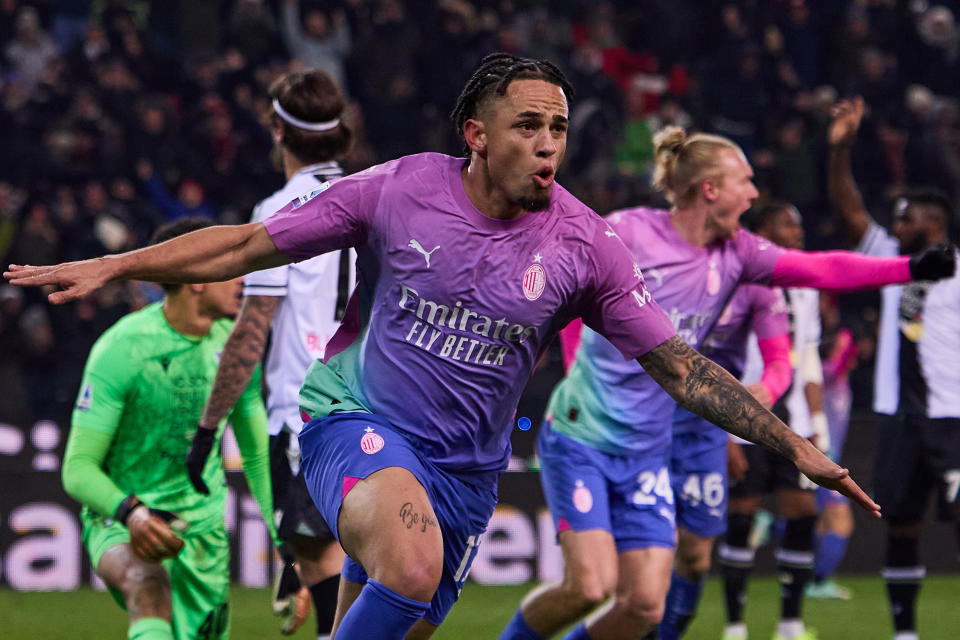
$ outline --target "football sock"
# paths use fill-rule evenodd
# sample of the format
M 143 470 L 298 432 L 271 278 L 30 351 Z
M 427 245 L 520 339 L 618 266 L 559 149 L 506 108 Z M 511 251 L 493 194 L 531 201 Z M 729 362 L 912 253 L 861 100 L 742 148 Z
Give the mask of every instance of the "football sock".
M 845 554 L 849 538 L 844 537 L 832 532 L 827 532 L 820 536 L 817 542 L 816 558 L 814 566 L 814 572 L 815 580 L 821 581 L 834 574 Z
M 895 630 L 899 632 L 911 632 L 915 630 L 915 611 L 916 599 L 926 570 L 919 562 L 919 540 L 911 537 L 901 537 L 889 535 L 887 544 L 886 561 L 882 573 L 886 584 Z
M 670 588 L 666 597 L 664 616 L 659 626 L 659 637 L 663 640 L 676 640 L 682 636 L 694 614 L 703 589 L 703 581 L 693 581 L 679 576 L 674 572 L 672 576 Z
M 314 607 L 317 625 L 317 635 L 328 635 L 332 628 L 336 610 L 340 576 L 336 574 L 309 587 Z
M 128 630 L 128 640 L 173 640 L 174 636 L 172 630 L 171 622 L 160 618 L 151 618 L 142 618 L 131 624 Z
M 387 640 L 402 640 L 413 625 L 429 611 L 430 603 L 406 598 L 373 579 L 368 579 L 359 596 L 346 613 L 337 632 L 337 640 L 365 640 L 372 638 Z
M 781 585 L 781 620 L 800 620 L 805 587 L 812 577 L 814 560 L 814 532 L 817 516 L 812 515 L 787 520 L 781 545 L 776 553 L 777 567 Z
M 748 546 L 747 542 L 753 520 L 753 514 L 728 514 L 728 530 L 718 550 L 718 554 L 723 580 L 728 623 L 737 623 L 743 621 L 743 609 L 746 603 L 746 585 L 754 564 L 755 551 Z
M 499 636 L 498 640 L 543 640 L 543 637 L 534 631 L 523 618 L 519 608 Z

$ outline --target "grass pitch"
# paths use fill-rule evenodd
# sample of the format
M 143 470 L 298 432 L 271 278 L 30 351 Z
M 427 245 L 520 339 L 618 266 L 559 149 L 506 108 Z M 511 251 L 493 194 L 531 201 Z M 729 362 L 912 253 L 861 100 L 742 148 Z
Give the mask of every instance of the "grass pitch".
M 0 638 L 7 640 L 97 640 L 126 638 L 126 616 L 113 602 L 109 595 L 88 588 L 66 593 L 27 593 L 0 589 Z M 893 635 L 883 582 L 877 576 L 845 577 L 838 581 L 855 592 L 852 601 L 806 600 L 805 611 L 806 623 L 818 631 L 820 640 L 889 640 Z M 439 640 L 495 639 L 513 612 L 517 604 L 532 585 L 509 587 L 491 587 L 468 584 L 445 624 L 434 637 Z M 960 638 L 960 576 L 931 576 L 924 583 L 919 606 L 919 636 L 925 640 L 950 640 Z M 279 626 L 269 611 L 269 591 L 235 588 L 232 593 L 232 640 L 280 639 Z M 779 587 L 771 577 L 751 580 L 747 610 L 747 621 L 752 640 L 768 640 L 773 634 L 777 618 Z M 699 610 L 685 640 L 719 640 L 724 622 L 721 584 L 716 578 L 708 582 Z M 302 640 L 314 638 L 312 619 L 293 637 Z

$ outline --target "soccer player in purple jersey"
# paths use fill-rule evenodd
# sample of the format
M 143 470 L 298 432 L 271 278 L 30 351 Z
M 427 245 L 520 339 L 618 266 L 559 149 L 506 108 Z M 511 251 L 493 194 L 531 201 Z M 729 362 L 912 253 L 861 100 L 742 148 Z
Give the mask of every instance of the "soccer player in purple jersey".
M 519 395 L 538 357 L 561 328 L 577 316 L 638 363 L 683 405 L 740 436 L 762 443 L 790 457 L 809 476 L 850 496 L 876 517 L 880 509 L 842 469 L 768 413 L 736 379 L 685 344 L 646 288 L 638 265 L 608 224 L 554 182 L 565 149 L 571 87 L 553 64 L 497 53 L 484 59 L 461 95 L 452 115 L 469 151 L 467 159 L 424 153 L 385 163 L 303 195 L 263 223 L 209 228 L 147 249 L 78 262 L 39 267 L 12 265 L 4 277 L 20 286 L 59 285 L 47 298 L 55 304 L 83 297 L 114 278 L 187 282 L 217 281 L 350 246 L 358 247 L 358 287 L 340 331 L 328 345 L 326 362 L 312 365 L 301 393 L 301 408 L 308 421 L 300 435 L 305 475 L 312 498 L 348 554 L 343 576 L 363 585 L 335 633 L 338 638 L 403 638 L 416 623 L 419 637 L 429 636 L 457 598 L 496 500 L 496 479 L 509 460 L 512 418 Z M 909 279 L 907 259 L 890 259 L 902 281 Z
M 633 638 L 649 632 L 662 618 L 675 547 L 674 502 L 668 471 L 671 428 L 677 403 L 658 386 L 658 376 L 647 367 L 648 358 L 625 362 L 617 348 L 587 325 L 574 365 L 552 394 L 538 442 L 545 495 L 556 524 L 566 566 L 563 581 L 539 588 L 527 596 L 500 637 L 532 639 L 551 636 L 613 595 L 613 602 L 573 630 L 567 638 Z M 901 262 L 873 260 L 848 252 L 809 253 L 783 249 L 739 227 L 739 217 L 759 194 L 752 182 L 753 171 L 741 150 L 728 139 L 669 127 L 655 135 L 656 167 L 653 180 L 674 205 L 670 211 L 638 208 L 615 212 L 607 218 L 613 234 L 620 236 L 645 274 L 647 287 L 671 320 L 681 338 L 698 348 L 737 286 L 743 283 L 853 290 L 906 281 L 930 268 L 942 276 L 953 272 L 952 255 L 944 249 Z

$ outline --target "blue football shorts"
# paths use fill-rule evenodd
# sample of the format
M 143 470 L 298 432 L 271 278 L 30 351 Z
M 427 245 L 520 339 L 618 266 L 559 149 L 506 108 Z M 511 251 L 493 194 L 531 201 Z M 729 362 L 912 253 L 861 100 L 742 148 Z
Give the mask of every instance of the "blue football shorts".
M 612 533 L 618 552 L 651 547 L 675 548 L 676 540 L 674 499 L 669 477 L 667 452 L 618 455 L 605 453 L 553 430 L 550 421 L 545 421 L 540 429 L 538 447 L 541 464 L 541 482 L 558 534 L 566 530 L 581 531 L 601 529 Z
M 411 472 L 425 489 L 438 519 L 444 546 L 444 567 L 441 580 L 425 619 L 432 624 L 439 625 L 458 598 L 478 549 L 481 534 L 485 531 L 497 501 L 497 473 L 455 474 L 442 470 L 424 457 L 412 438 L 379 416 L 360 412 L 344 412 L 313 420 L 304 425 L 299 437 L 302 454 L 302 468 L 308 491 L 334 536 L 339 540 L 337 521 L 343 499 L 357 481 L 387 467 L 401 467 Z M 343 577 L 354 582 L 365 583 L 368 577 L 362 567 L 349 557 L 344 565 Z

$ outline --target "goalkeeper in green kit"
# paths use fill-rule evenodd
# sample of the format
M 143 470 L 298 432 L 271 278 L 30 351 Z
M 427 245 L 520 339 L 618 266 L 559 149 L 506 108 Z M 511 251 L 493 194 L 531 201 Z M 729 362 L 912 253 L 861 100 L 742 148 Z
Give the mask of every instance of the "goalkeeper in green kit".
M 128 638 L 139 640 L 213 640 L 229 636 L 229 544 L 224 518 L 227 491 L 220 456 L 209 456 L 203 474 L 210 495 L 195 492 L 183 463 L 216 373 L 220 354 L 240 305 L 242 279 L 219 283 L 165 286 L 165 299 L 124 317 L 98 339 L 89 355 L 74 412 L 63 467 L 64 490 L 82 503 L 83 542 L 95 569 L 130 616 Z M 244 474 L 274 539 L 265 410 L 260 394 L 259 369 L 229 415 L 243 459 Z M 185 218 L 157 229 L 152 244 L 210 225 L 205 219 Z M 218 446 L 224 425 L 220 424 L 216 437 Z

